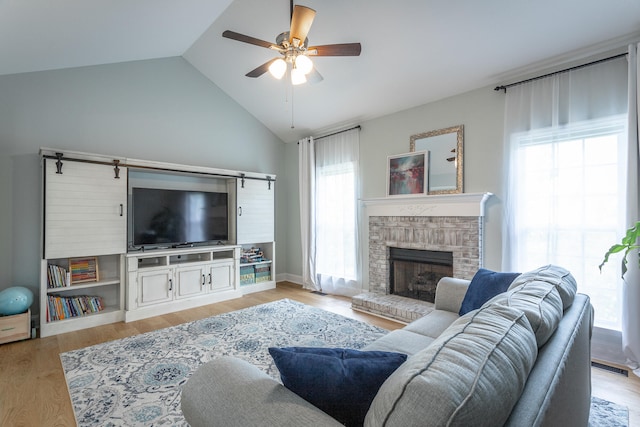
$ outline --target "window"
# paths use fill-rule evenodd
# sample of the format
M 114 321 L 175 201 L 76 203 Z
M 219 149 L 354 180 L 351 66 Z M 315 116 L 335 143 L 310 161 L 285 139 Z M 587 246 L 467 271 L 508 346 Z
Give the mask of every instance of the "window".
M 516 243 L 513 247 L 514 265 L 519 271 L 526 271 L 550 263 L 565 267 L 576 277 L 580 292 L 589 294 L 596 312 L 596 325 L 608 329 L 621 329 L 621 285 L 620 272 L 612 268 L 601 274 L 598 268 L 605 252 L 619 237 L 620 230 L 624 228 L 624 180 L 626 164 L 626 116 L 585 122 L 546 129 L 539 129 L 514 135 L 516 148 L 513 154 L 512 176 L 515 180 L 514 235 Z
M 319 208 L 316 214 L 317 264 L 317 273 L 353 281 L 357 280 L 356 245 L 356 219 L 355 166 L 353 162 L 346 162 L 319 167 L 316 171 L 316 204 Z

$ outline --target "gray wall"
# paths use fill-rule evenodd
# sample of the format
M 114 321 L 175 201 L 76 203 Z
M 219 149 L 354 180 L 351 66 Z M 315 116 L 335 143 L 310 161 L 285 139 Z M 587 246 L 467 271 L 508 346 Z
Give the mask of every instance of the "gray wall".
M 0 289 L 15 285 L 26 286 L 33 289 L 37 301 L 39 273 L 41 208 L 39 147 L 47 147 L 185 164 L 278 174 L 278 188 L 286 186 L 284 160 L 285 144 L 239 105 L 180 57 L 5 76 L 0 76 L 0 197 L 3 202 L 0 206 Z M 277 241 L 285 243 L 287 227 L 286 191 L 277 191 Z M 286 245 L 278 245 L 277 272 L 287 272 Z
M 294 280 L 301 275 L 297 154 L 297 144 L 285 144 L 235 102 L 181 58 L 170 58 L 0 77 L 0 195 L 5 203 L 0 206 L 0 289 L 15 285 L 29 286 L 37 295 L 40 252 L 40 177 L 38 148 L 47 147 L 162 161 L 278 174 L 276 213 L 277 273 L 289 273 Z M 385 176 L 387 156 L 409 152 L 409 135 L 460 124 L 465 126 L 464 164 L 465 168 L 465 192 L 491 192 L 496 195 L 487 203 L 485 267 L 499 270 L 501 262 L 503 94 L 484 88 L 361 123 L 360 147 L 362 190 L 363 199 L 385 196 Z M 368 257 L 365 243 L 363 253 L 365 287 L 368 277 Z
M 464 125 L 464 191 L 469 193 L 484 192 L 495 193 L 487 202 L 485 224 L 485 267 L 497 270 L 501 269 L 501 256 L 503 141 L 504 94 L 496 92 L 487 87 L 383 117 L 360 123 L 362 127 L 360 135 L 360 158 L 362 193 L 362 199 L 384 197 L 386 192 L 385 180 L 387 156 L 409 152 L 410 135 L 461 124 Z M 288 237 L 289 253 L 288 272 L 298 277 L 301 273 L 299 229 L 291 227 Z M 296 181 L 297 167 L 291 164 L 297 161 L 297 144 L 288 144 L 286 148 L 287 167 L 292 170 L 286 174 Z M 368 259 L 367 232 L 364 228 L 362 251 L 364 288 L 368 286 Z M 299 197 L 292 194 L 289 198 L 290 221 L 298 213 Z M 298 187 L 288 184 L 293 189 Z

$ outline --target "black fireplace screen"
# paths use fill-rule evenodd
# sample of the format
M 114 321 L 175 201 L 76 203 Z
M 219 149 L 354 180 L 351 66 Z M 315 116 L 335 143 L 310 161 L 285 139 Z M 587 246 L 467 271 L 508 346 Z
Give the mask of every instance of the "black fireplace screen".
M 434 302 L 436 286 L 439 280 L 443 277 L 453 275 L 453 252 L 448 252 L 400 248 L 390 247 L 390 286 L 389 293 L 430 302 Z

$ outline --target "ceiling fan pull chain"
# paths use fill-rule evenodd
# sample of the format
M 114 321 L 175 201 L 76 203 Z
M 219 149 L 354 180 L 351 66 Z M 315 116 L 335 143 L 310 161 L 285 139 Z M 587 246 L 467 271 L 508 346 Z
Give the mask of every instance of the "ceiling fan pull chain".
M 294 123 L 294 89 L 292 84 L 291 87 L 291 129 L 293 129 L 295 128 Z

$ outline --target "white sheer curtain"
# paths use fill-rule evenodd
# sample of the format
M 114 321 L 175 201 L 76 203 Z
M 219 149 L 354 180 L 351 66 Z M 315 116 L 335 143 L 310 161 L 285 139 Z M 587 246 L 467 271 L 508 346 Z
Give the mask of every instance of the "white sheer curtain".
M 316 277 L 316 244 L 315 221 L 315 144 L 312 137 L 301 139 L 298 143 L 299 183 L 300 216 L 302 254 L 302 273 L 303 287 L 307 289 L 319 291 L 321 287 L 317 284 Z
M 605 251 L 623 235 L 628 222 L 626 212 L 631 203 L 625 188 L 637 195 L 637 187 L 627 179 L 638 175 L 628 165 L 628 84 L 629 68 L 626 56 L 609 61 L 514 86 L 507 90 L 505 108 L 505 185 L 503 245 L 503 271 L 526 271 L 547 263 L 558 264 L 570 270 L 578 281 L 579 291 L 589 295 L 595 308 L 595 327 L 613 331 L 628 330 L 637 336 L 639 324 L 624 321 L 625 315 L 637 316 L 638 299 L 633 302 L 633 315 L 624 309 L 626 296 L 616 261 L 606 266 L 602 274 L 597 270 Z
M 639 184 L 640 163 L 639 118 L 639 109 L 640 90 L 639 79 L 640 61 L 638 54 L 640 44 L 629 45 L 628 66 L 628 152 L 627 156 L 628 164 L 626 227 L 630 227 L 640 219 Z M 635 374 L 640 377 L 640 269 L 637 262 L 638 258 L 637 250 L 629 257 L 629 269 L 625 277 L 623 288 L 622 327 L 622 345 L 629 367 L 633 369 Z
M 316 145 L 316 232 L 317 278 L 323 292 L 351 296 L 361 292 L 358 256 L 359 252 L 358 230 L 359 168 L 359 129 L 353 129 L 323 138 Z

